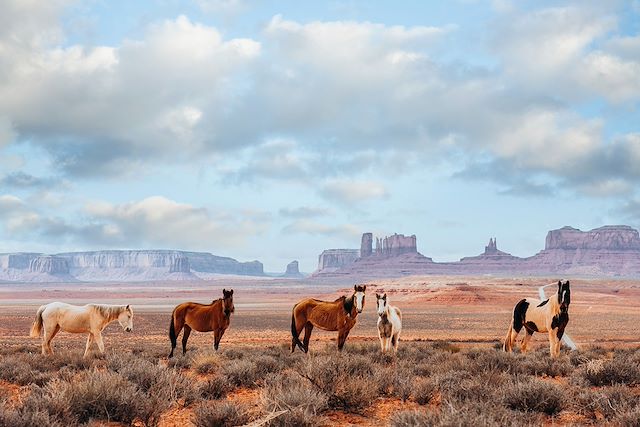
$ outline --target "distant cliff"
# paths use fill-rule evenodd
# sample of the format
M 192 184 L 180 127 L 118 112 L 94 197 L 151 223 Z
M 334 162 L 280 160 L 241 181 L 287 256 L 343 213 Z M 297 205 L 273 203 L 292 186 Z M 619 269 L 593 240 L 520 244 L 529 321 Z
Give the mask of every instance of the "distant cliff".
M 319 255 L 318 264 L 318 268 L 314 274 L 321 272 L 332 272 L 353 263 L 359 256 L 361 252 L 357 249 L 326 249 Z
M 372 247 L 374 239 L 372 233 L 364 233 L 361 240 L 361 257 L 338 268 L 320 268 L 313 274 L 317 277 L 339 277 L 357 280 L 361 278 L 390 277 L 424 274 L 454 274 L 537 275 L 566 275 L 640 277 L 640 235 L 637 230 L 625 225 L 599 227 L 588 232 L 569 227 L 548 231 L 544 249 L 537 254 L 527 258 L 521 258 L 499 250 L 495 238 L 490 239 L 483 253 L 477 256 L 465 257 L 456 262 L 434 262 L 417 251 L 416 235 L 406 236 L 399 234 L 375 239 L 376 247 Z
M 107 250 L 101 251 L 63 253 L 52 255 L 32 253 L 0 254 L 0 280 L 21 281 L 135 281 L 162 280 L 199 280 L 214 274 L 246 275 L 263 276 L 263 264 L 257 261 L 241 262 L 231 258 L 217 256 L 209 253 L 166 250 Z

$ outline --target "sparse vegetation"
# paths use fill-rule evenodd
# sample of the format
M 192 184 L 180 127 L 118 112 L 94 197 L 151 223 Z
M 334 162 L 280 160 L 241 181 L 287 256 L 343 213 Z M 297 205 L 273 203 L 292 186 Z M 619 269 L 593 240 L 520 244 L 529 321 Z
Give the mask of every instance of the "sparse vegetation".
M 0 426 L 63 426 L 108 421 L 154 425 L 171 409 L 185 408 L 195 425 L 220 426 L 243 424 L 281 410 L 287 411 L 269 422 L 268 426 L 311 426 L 327 424 L 336 414 L 349 413 L 364 417 L 373 416 L 381 401 L 392 403 L 392 412 L 380 423 L 394 426 L 503 425 L 530 425 L 576 423 L 583 424 L 638 425 L 640 406 L 638 399 L 640 383 L 640 351 L 591 349 L 564 354 L 558 359 L 550 359 L 545 348 L 526 354 L 507 354 L 493 348 L 467 348 L 444 342 L 405 342 L 397 355 L 381 355 L 376 342 L 351 344 L 339 355 L 331 345 L 314 349 L 310 355 L 290 354 L 286 345 L 259 347 L 233 347 L 214 353 L 208 349 L 177 356 L 169 361 L 157 357 L 165 353 L 163 348 L 133 349 L 85 359 L 75 352 L 61 351 L 52 358 L 41 357 L 33 348 L 7 348 L 0 350 L 0 381 L 20 387 L 21 398 L 13 398 L 10 389 L 0 387 L 0 402 L 5 410 L 0 412 Z M 249 400 L 236 399 L 237 393 L 253 393 Z

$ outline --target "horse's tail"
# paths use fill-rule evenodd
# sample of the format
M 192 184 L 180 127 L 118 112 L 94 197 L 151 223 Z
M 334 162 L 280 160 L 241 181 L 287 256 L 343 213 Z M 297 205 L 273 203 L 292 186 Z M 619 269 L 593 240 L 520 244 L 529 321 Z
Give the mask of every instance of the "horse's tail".
M 295 349 L 295 346 L 299 347 L 304 353 L 304 348 L 303 344 L 300 340 L 298 336 L 296 325 L 295 314 L 295 305 L 294 308 L 292 312 L 291 330 L 292 336 L 292 349 L 291 347 L 292 352 L 292 354 Z
M 511 321 L 503 345 L 503 350 L 507 352 L 511 352 L 512 350 L 512 341 L 513 325 L 513 321 Z
M 172 346 L 172 348 L 176 347 L 177 343 L 177 337 L 175 329 L 175 309 L 172 313 L 169 331 L 169 335 Z
M 35 338 L 39 337 L 42 329 L 43 323 L 43 319 L 42 314 L 46 307 L 46 306 L 42 305 L 38 310 L 36 314 L 36 317 L 33 324 L 30 333 L 31 338 Z

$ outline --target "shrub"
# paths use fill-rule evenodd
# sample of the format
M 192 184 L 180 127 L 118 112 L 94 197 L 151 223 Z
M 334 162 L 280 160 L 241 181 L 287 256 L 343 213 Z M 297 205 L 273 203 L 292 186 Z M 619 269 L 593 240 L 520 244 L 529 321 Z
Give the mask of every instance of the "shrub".
M 244 359 L 240 359 L 238 360 L 231 360 L 222 365 L 221 369 L 221 373 L 226 376 L 230 384 L 236 387 L 253 387 L 257 384 L 254 383 L 259 379 L 257 366 L 254 362 Z
M 247 409 L 242 405 L 232 402 L 222 402 L 213 401 L 206 402 L 198 406 L 195 410 L 193 420 L 196 426 L 201 427 L 232 427 L 247 424 L 250 419 Z
M 282 410 L 288 410 L 288 412 L 271 421 L 270 425 L 279 426 L 309 426 L 316 425 L 318 421 L 316 417 L 328 407 L 328 397 L 309 381 L 290 371 L 286 371 L 272 378 L 267 380 L 262 395 L 263 405 L 266 411 L 272 412 Z
M 200 354 L 193 359 L 191 366 L 197 373 L 202 374 L 211 374 L 219 371 L 220 367 L 220 357 L 215 354 Z
M 627 386 L 615 386 L 605 388 L 595 391 L 584 389 L 578 391 L 573 400 L 575 411 L 595 420 L 603 416 L 606 420 L 611 420 L 619 414 L 629 412 L 636 406 L 638 398 Z
M 198 386 L 198 393 L 202 398 L 207 399 L 219 399 L 223 397 L 230 391 L 232 387 L 226 376 L 217 375 L 203 382 Z
M 413 380 L 413 390 L 412 394 L 415 401 L 420 404 L 424 405 L 429 403 L 435 396 L 438 390 L 437 385 L 433 381 L 428 378 L 418 377 Z
M 542 412 L 551 415 L 558 413 L 563 408 L 563 392 L 557 385 L 535 379 L 524 381 L 517 381 L 509 385 L 504 392 L 504 402 L 509 408 L 525 412 Z
M 630 360 L 629 356 L 623 357 L 617 355 L 611 360 L 592 360 L 584 364 L 581 368 L 580 374 L 592 385 L 599 386 L 622 384 L 630 386 L 640 385 L 640 366 L 634 360 Z
M 395 412 L 390 419 L 390 426 L 395 427 L 419 427 L 434 426 L 434 416 L 426 413 L 425 411 L 407 410 Z

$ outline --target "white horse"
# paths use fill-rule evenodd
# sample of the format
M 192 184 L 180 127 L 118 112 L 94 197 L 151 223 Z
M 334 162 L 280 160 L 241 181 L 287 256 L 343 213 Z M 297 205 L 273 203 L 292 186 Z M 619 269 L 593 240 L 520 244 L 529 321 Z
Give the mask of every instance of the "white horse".
M 125 331 L 131 332 L 133 328 L 133 310 L 129 305 L 125 306 L 90 304 L 83 306 L 76 306 L 59 302 L 54 302 L 42 306 L 38 309 L 35 320 L 32 326 L 30 336 L 34 338 L 39 337 L 40 333 L 44 328 L 42 347 L 42 354 L 52 354 L 51 341 L 60 330 L 72 333 L 89 333 L 84 356 L 86 357 L 93 342 L 96 342 L 101 353 L 104 353 L 104 345 L 101 333 L 104 328 L 116 319 Z
M 534 332 L 548 332 L 551 357 L 558 357 L 560 350 L 560 343 L 569 320 L 568 311 L 570 300 L 570 281 L 558 281 L 558 291 L 556 296 L 543 301 L 527 298 L 518 302 L 515 307 L 512 321 L 507 333 L 503 347 L 504 351 L 511 352 L 520 331 L 524 326 L 526 333 L 521 345 L 521 351 L 526 352 L 527 346 Z
M 394 352 L 397 352 L 400 334 L 402 327 L 402 316 L 401 312 L 397 307 L 389 305 L 386 293 L 382 295 L 376 294 L 377 302 L 377 312 L 379 317 L 377 323 L 379 337 L 381 345 L 381 349 L 383 353 L 390 350 L 392 345 Z

